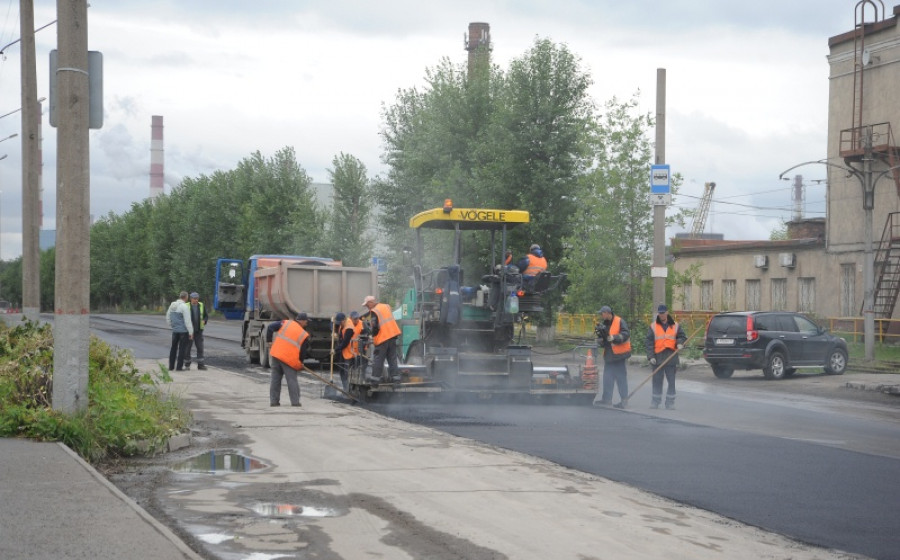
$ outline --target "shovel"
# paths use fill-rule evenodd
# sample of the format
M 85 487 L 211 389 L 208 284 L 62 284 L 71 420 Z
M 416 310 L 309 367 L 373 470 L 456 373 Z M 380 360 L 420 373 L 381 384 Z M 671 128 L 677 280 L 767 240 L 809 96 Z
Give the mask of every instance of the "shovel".
M 324 388 L 323 396 L 326 398 L 332 398 L 337 397 L 336 386 L 334 383 L 334 342 L 335 338 L 334 325 L 335 327 L 334 316 L 331 319 L 331 339 L 330 362 L 329 383 Z
M 302 370 L 307 373 L 320 380 L 326 384 L 326 390 L 332 391 L 335 395 L 338 393 L 342 394 L 353 401 L 355 403 L 359 403 L 360 400 L 320 375 L 303 365 Z
M 680 349 L 676 349 L 673 353 L 668 356 L 662 363 L 658 364 L 651 374 L 647 377 L 636 387 L 630 393 L 627 398 L 630 400 L 639 389 L 645 384 L 673 358 L 680 352 Z M 699 328 L 689 337 L 685 340 L 684 347 L 692 339 L 703 330 L 705 329 L 706 325 L 704 325 Z

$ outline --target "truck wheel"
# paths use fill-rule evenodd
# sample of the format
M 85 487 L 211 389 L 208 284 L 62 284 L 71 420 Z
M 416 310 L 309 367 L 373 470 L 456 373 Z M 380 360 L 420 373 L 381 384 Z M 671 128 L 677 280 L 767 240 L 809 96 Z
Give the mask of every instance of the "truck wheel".
M 763 369 L 764 376 L 768 379 L 783 379 L 786 375 L 787 367 L 784 354 L 780 351 L 773 351 L 770 355 Z
M 269 346 L 264 335 L 259 340 L 260 352 L 259 350 L 260 357 L 259 361 L 261 366 L 264 368 L 270 368 L 270 363 Z

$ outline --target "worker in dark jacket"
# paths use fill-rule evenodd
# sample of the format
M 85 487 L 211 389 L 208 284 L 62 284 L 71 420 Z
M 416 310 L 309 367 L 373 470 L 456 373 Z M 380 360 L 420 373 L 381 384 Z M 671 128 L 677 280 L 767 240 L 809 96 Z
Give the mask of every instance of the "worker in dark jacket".
M 665 409 L 673 409 L 676 395 L 675 380 L 679 358 L 676 352 L 683 348 L 687 338 L 680 324 L 671 317 L 665 304 L 660 304 L 657 309 L 657 315 L 655 321 L 650 327 L 645 341 L 646 353 L 651 367 L 658 368 L 652 379 L 652 392 L 651 409 L 658 409 L 662 401 L 663 378 L 667 383 Z
M 203 302 L 199 301 L 199 292 L 192 292 L 190 295 L 190 312 L 193 329 L 193 337 L 189 342 L 185 357 L 184 365 L 185 369 L 190 369 L 191 361 L 191 346 L 193 345 L 196 349 L 197 370 L 206 370 L 204 354 L 204 344 L 203 331 L 209 319 L 208 313 Z
M 297 372 L 303 368 L 303 361 L 309 354 L 309 335 L 305 328 L 308 323 L 308 315 L 304 312 L 300 312 L 294 320 L 277 321 L 268 325 L 266 336 L 271 341 L 270 352 L 271 373 L 270 384 L 270 406 L 280 406 L 280 399 L 282 378 L 286 379 L 291 406 L 301 407 L 300 398 L 300 390 L 297 378 Z
M 601 321 L 596 325 L 595 332 L 598 338 L 598 348 L 603 348 L 604 368 L 603 373 L 601 398 L 593 403 L 597 405 L 611 405 L 613 389 L 617 386 L 621 401 L 614 405 L 614 408 L 625 409 L 628 401 L 627 360 L 631 355 L 630 331 L 624 319 L 614 314 L 610 306 L 603 306 L 600 310 Z

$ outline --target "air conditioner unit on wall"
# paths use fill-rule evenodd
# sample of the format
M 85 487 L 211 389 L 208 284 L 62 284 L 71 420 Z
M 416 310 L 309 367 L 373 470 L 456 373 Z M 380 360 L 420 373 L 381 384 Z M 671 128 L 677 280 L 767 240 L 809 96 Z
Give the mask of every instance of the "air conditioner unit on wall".
M 795 255 L 792 253 L 779 253 L 779 262 L 782 267 L 793 268 L 795 265 Z
M 768 268 L 768 255 L 754 255 L 754 267 L 764 269 Z

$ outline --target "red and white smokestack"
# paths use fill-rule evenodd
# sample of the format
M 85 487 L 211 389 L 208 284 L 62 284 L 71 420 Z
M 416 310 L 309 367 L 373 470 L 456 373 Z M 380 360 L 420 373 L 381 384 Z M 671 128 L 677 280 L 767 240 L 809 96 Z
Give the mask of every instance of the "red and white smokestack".
M 164 163 L 163 140 L 163 116 L 152 116 L 151 154 L 150 177 L 150 197 L 153 198 L 164 194 Z

